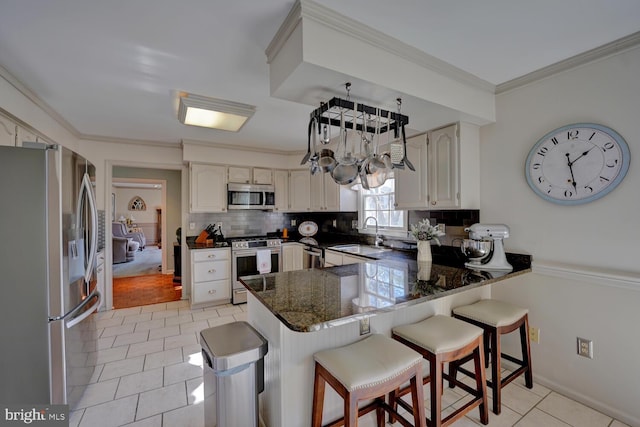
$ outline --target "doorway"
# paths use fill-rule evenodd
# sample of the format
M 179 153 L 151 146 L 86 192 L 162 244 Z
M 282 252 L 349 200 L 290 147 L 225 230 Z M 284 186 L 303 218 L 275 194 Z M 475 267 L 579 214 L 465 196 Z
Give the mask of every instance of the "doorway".
M 182 284 L 174 280 L 173 238 L 170 229 L 179 227 L 181 222 L 181 171 L 173 170 L 118 166 L 113 165 L 112 170 L 111 188 L 112 250 L 112 277 L 113 309 L 122 308 L 180 300 L 182 296 Z

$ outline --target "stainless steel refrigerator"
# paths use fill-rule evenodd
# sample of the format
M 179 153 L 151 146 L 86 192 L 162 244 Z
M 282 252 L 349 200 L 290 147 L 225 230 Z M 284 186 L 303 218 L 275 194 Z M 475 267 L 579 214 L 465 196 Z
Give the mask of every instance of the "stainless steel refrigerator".
M 95 367 L 97 336 L 94 314 L 102 297 L 96 288 L 96 278 L 94 270 L 98 227 L 94 192 L 95 168 L 82 157 L 63 147 L 25 142 L 25 148 L 0 146 L 0 293 L 0 403 L 69 404 L 72 410 L 93 376 Z

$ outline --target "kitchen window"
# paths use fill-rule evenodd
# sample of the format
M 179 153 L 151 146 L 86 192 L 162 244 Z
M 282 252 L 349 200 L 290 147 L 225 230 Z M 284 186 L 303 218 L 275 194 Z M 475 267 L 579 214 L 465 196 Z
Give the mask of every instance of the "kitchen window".
M 407 215 L 406 211 L 395 209 L 395 184 L 393 178 L 388 178 L 383 185 L 377 188 L 368 190 L 362 189 L 359 192 L 359 229 L 361 233 L 375 234 L 375 222 L 369 218 L 366 224 L 366 229 L 364 223 L 365 219 L 371 216 L 377 219 L 379 234 L 401 237 L 406 237 L 407 227 Z

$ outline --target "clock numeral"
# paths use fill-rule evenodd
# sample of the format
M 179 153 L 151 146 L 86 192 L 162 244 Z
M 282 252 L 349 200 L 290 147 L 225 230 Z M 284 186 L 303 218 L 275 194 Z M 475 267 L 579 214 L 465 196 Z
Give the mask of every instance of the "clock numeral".
M 543 177 L 541 175 L 539 178 L 538 176 L 538 181 L 539 183 L 543 183 L 545 181 Z
M 539 163 L 534 163 L 532 166 L 533 169 L 536 170 L 540 169 L 541 168 L 541 164 Z
M 613 149 L 615 147 L 613 143 L 611 142 L 606 142 L 603 147 L 603 151 L 605 151 Z
M 593 193 L 593 188 L 590 186 L 585 186 L 584 189 L 588 191 L 590 192 L 588 193 Z
M 544 157 L 548 151 L 548 148 L 546 147 L 541 147 L 537 154 Z
M 602 182 L 606 182 L 604 181 L 608 182 L 611 180 L 605 177 L 601 176 L 599 177 Z
M 569 190 L 565 190 L 564 195 L 567 198 L 571 198 L 573 196 L 573 192 Z
M 579 130 L 569 130 L 567 133 L 567 139 L 570 140 L 574 140 L 578 138 Z
M 551 194 L 553 188 L 550 184 L 547 191 L 547 194 Z
M 606 162 L 606 166 L 610 168 L 614 168 L 617 164 L 618 163 L 618 159 L 613 159 L 613 164 L 607 163 Z
M 554 138 L 551 138 L 551 140 L 554 145 L 558 145 L 559 143 L 556 137 L 552 137 Z
M 596 134 L 596 132 L 592 132 L 594 133 L 589 137 L 589 141 L 591 141 L 591 140 Z

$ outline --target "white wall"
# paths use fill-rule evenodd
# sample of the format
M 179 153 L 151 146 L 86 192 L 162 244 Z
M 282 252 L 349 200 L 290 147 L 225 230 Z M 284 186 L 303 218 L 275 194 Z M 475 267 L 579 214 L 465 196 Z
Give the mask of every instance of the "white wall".
M 543 383 L 592 405 L 633 425 L 640 425 L 640 345 L 637 340 L 640 321 L 640 272 L 636 246 L 639 238 L 640 185 L 640 48 L 636 48 L 496 96 L 497 123 L 481 128 L 481 221 L 505 223 L 511 227 L 511 237 L 505 242 L 507 250 L 533 254 L 534 273 L 503 286 L 495 286 L 492 295 L 496 298 L 515 302 L 530 308 L 530 324 L 541 328 L 541 343 L 532 345 L 534 376 Z M 550 130 L 574 122 L 595 122 L 611 127 L 624 137 L 631 151 L 631 163 L 626 178 L 612 193 L 594 202 L 579 206 L 557 206 L 538 197 L 527 185 L 524 173 L 524 162 L 531 147 Z M 591 360 L 576 355 L 576 340 L 578 336 L 594 340 L 595 357 Z
M 116 222 L 122 216 L 127 218 L 133 215 L 136 223 L 157 223 L 157 217 L 156 208 L 162 208 L 162 191 L 159 189 L 121 188 L 114 187 L 112 191 L 115 195 L 116 206 L 115 217 Z M 129 203 L 136 195 L 143 199 L 147 207 L 145 211 L 129 211 L 128 208 Z

